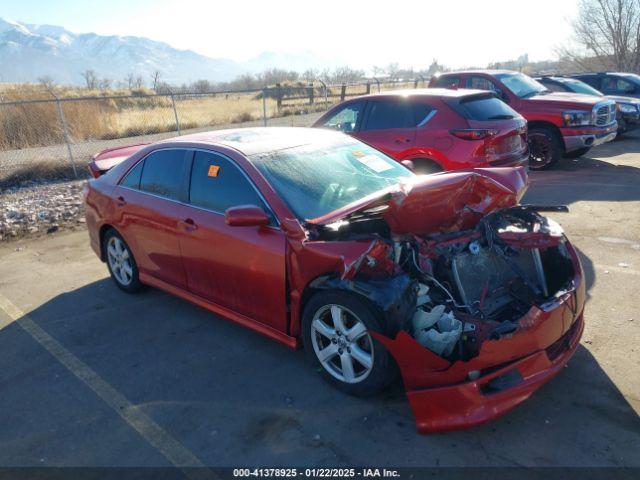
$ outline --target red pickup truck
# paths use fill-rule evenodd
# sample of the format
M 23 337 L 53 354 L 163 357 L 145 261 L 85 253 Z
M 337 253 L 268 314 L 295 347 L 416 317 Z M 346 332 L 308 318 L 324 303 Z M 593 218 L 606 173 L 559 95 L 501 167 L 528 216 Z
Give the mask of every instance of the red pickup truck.
M 436 75 L 431 79 L 429 87 L 461 88 L 479 89 L 492 91 L 527 120 L 530 154 L 529 163 L 530 169 L 546 169 L 557 163 L 561 157 L 577 158 L 587 153 L 591 147 L 613 140 L 617 134 L 616 106 L 614 101 L 579 94 L 552 92 L 535 80 L 520 72 L 492 70 L 449 72 Z

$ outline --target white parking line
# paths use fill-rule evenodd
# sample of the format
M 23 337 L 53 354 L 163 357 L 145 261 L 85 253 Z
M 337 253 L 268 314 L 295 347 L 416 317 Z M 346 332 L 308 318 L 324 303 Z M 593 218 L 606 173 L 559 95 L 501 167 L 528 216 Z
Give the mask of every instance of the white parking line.
M 151 445 L 155 448 L 173 465 L 181 469 L 188 478 L 206 479 L 219 478 L 210 470 L 206 469 L 204 464 L 190 451 L 147 415 L 140 411 L 123 395 L 108 383 L 97 373 L 67 349 L 39 326 L 26 314 L 0 293 L 0 309 L 54 357 L 68 370 L 88 387 L 99 397 L 130 426 L 134 429 Z M 202 467 L 193 469 L 192 467 Z

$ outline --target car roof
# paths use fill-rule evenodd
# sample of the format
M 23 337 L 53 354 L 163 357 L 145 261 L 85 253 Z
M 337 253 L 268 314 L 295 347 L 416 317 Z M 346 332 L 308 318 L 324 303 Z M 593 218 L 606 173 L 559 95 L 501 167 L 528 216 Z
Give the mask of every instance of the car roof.
M 420 89 L 409 89 L 395 90 L 369 94 L 359 96 L 349 100 L 350 101 L 373 98 L 415 97 L 438 97 L 455 98 L 484 93 L 490 93 L 484 90 L 474 89 L 460 89 L 438 88 L 422 88 Z
M 254 128 L 243 128 L 216 130 L 175 137 L 157 142 L 158 145 L 167 143 L 176 144 L 182 143 L 199 144 L 203 146 L 222 146 L 234 149 L 247 156 L 292 148 L 299 146 L 351 138 L 343 133 L 324 129 L 296 127 L 256 127 Z
M 503 69 L 474 69 L 470 70 L 463 70 L 448 72 L 443 72 L 436 75 L 439 76 L 452 75 L 467 74 L 485 74 L 492 75 L 510 73 L 521 73 L 516 71 Z
M 548 75 L 544 76 L 538 76 L 533 78 L 539 81 L 549 80 L 558 82 L 562 83 L 575 82 L 577 81 L 577 79 L 569 77 L 561 76 L 555 76 Z

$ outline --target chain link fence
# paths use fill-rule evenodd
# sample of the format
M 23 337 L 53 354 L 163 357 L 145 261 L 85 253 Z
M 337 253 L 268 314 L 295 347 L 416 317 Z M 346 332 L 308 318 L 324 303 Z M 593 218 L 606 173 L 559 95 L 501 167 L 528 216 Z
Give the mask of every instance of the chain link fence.
M 151 142 L 180 135 L 215 129 L 260 126 L 309 126 L 333 105 L 355 96 L 391 90 L 426 86 L 426 78 L 406 80 L 374 80 L 350 84 L 330 85 L 319 83 L 275 86 L 257 90 L 211 92 L 203 93 L 168 92 L 164 93 L 62 98 L 50 93 L 48 97 L 25 100 L 0 101 L 0 185 L 10 184 L 12 179 L 48 177 L 79 178 L 86 176 L 86 164 L 96 152 L 109 148 L 136 143 Z

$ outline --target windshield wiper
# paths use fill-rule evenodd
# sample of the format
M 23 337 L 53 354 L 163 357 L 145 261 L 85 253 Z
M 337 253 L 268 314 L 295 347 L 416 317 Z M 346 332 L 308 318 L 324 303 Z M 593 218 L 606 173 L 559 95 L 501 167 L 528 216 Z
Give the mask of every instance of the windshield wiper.
M 500 114 L 502 115 L 497 115 L 489 117 L 488 116 L 488 120 L 506 120 L 515 118 L 511 115 L 507 114 Z

